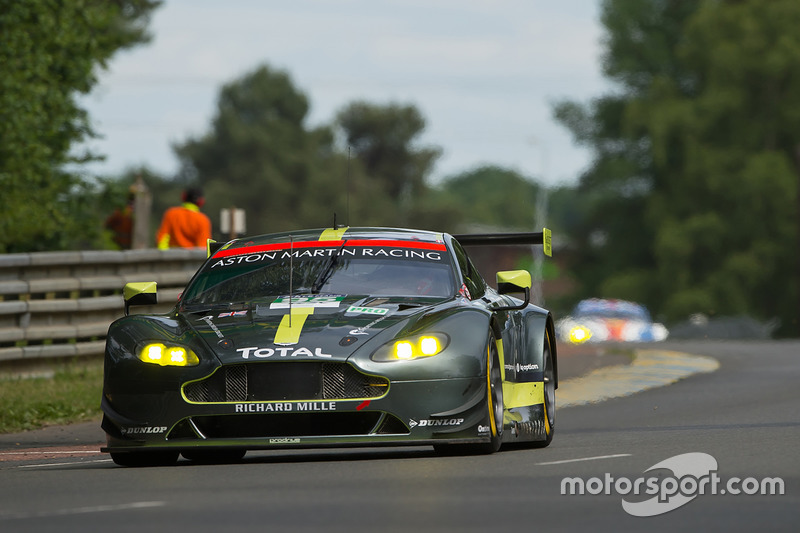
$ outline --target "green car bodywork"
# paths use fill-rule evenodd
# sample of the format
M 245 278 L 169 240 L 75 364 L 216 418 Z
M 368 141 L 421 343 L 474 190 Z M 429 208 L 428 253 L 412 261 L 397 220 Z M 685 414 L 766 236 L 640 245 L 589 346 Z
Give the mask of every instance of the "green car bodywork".
M 489 286 L 472 264 L 459 240 L 447 234 L 413 230 L 377 228 L 337 228 L 267 235 L 234 240 L 214 250 L 189 283 L 173 310 L 165 314 L 127 314 L 130 306 L 155 304 L 155 283 L 130 284 L 124 289 L 126 315 L 109 326 L 105 354 L 102 427 L 107 435 L 106 451 L 121 465 L 172 463 L 181 454 L 193 460 L 237 459 L 249 450 L 295 447 L 324 447 L 374 445 L 433 445 L 441 451 L 494 452 L 504 443 L 526 442 L 545 447 L 553 438 L 557 381 L 557 354 L 551 313 L 528 302 L 531 277 L 526 271 L 497 272 L 497 291 Z M 549 231 L 527 235 L 523 242 L 549 242 Z M 485 243 L 464 236 L 465 245 Z

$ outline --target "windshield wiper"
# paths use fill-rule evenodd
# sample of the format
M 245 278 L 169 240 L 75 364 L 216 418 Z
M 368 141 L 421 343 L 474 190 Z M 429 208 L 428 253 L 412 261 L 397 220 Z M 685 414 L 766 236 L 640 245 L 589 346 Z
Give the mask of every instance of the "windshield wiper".
M 317 277 L 312 285 L 311 292 L 314 293 L 318 293 L 321 287 L 326 283 L 333 273 L 333 268 L 338 261 L 342 250 L 347 242 L 346 238 L 333 255 L 329 256 L 328 260 L 323 269 Z
M 191 313 L 206 313 L 219 310 L 229 310 L 238 306 L 242 306 L 245 304 L 241 302 L 211 303 L 193 302 L 183 303 L 181 307 L 185 311 Z

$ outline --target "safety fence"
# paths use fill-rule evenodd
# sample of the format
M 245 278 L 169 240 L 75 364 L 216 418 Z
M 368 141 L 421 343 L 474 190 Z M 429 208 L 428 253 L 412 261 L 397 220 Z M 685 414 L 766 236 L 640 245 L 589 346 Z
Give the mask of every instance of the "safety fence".
M 107 330 L 111 322 L 124 315 L 122 289 L 127 282 L 157 281 L 159 305 L 149 308 L 137 308 L 137 312 L 166 312 L 173 306 L 188 281 L 206 257 L 205 249 L 172 249 L 168 250 L 142 249 L 144 250 L 51 252 L 0 255 L 0 366 L 29 361 L 103 354 Z

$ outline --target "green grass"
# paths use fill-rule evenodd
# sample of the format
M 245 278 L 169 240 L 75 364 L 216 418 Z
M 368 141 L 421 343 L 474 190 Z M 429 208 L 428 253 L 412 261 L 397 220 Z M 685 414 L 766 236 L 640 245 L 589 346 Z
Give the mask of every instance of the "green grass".
M 103 374 L 102 361 L 96 362 L 72 362 L 59 367 L 51 377 L 24 378 L 20 377 L 0 377 L 0 433 L 12 433 L 41 428 L 45 426 L 72 423 L 91 420 L 99 417 Z

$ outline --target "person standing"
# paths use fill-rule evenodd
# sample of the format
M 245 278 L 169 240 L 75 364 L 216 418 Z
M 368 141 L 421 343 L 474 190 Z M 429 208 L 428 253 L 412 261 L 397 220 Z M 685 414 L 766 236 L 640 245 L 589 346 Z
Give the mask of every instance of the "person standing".
M 156 242 L 159 249 L 164 249 L 180 247 L 203 247 L 207 246 L 207 240 L 211 238 L 211 221 L 200 209 L 204 203 L 203 191 L 198 188 L 187 188 L 182 195 L 183 205 L 169 208 L 165 213 L 156 236 Z
M 106 220 L 104 224 L 105 228 L 111 231 L 113 241 L 120 250 L 124 250 L 131 249 L 133 228 L 133 212 L 135 196 L 131 191 L 128 195 L 126 205 L 122 207 L 118 207 Z

